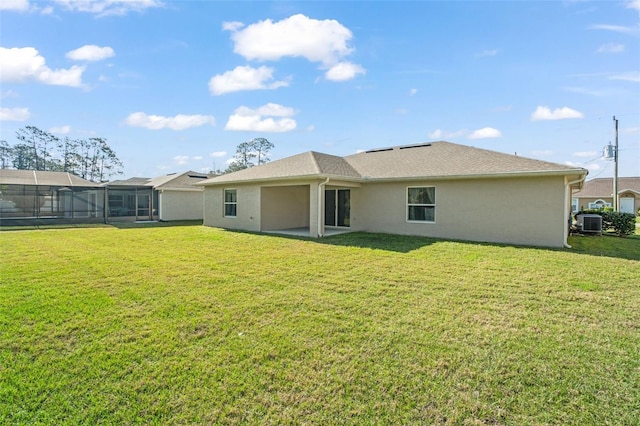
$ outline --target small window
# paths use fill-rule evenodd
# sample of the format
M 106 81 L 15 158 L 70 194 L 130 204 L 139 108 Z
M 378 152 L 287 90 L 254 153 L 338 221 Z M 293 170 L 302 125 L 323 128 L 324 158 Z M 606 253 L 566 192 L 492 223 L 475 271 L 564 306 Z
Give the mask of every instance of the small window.
M 605 201 L 601 199 L 599 199 L 594 202 L 588 204 L 590 210 L 591 209 L 602 209 L 606 207 L 611 207 L 611 203 Z
M 435 222 L 435 187 L 409 187 L 407 194 L 407 221 L 412 222 Z
M 224 189 L 224 217 L 237 217 L 237 191 L 234 189 Z

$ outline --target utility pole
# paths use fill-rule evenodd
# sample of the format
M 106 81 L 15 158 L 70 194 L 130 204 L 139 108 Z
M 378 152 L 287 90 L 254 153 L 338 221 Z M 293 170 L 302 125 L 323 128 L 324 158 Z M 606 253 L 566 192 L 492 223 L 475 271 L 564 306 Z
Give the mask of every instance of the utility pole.
M 619 211 L 618 190 L 618 120 L 613 115 L 613 119 L 615 127 L 615 138 L 614 161 L 614 168 L 613 191 L 613 203 L 612 203 L 614 211 L 617 212 Z

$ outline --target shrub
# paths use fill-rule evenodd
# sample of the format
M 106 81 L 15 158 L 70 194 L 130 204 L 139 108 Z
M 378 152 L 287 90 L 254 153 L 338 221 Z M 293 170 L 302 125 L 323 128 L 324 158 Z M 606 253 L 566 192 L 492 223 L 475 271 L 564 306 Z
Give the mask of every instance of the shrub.
M 603 218 L 603 228 L 605 223 L 607 224 L 607 229 L 613 229 L 615 234 L 622 237 L 630 235 L 634 233 L 636 224 L 635 215 L 632 213 L 610 212 L 604 212 L 602 216 Z
M 608 209 L 592 209 L 588 210 L 583 210 L 576 214 L 599 214 L 602 218 L 602 222 L 603 230 L 613 230 L 613 233 L 619 236 L 624 237 L 632 234 L 635 232 L 636 224 L 635 215 L 632 213 L 627 213 L 615 212 Z

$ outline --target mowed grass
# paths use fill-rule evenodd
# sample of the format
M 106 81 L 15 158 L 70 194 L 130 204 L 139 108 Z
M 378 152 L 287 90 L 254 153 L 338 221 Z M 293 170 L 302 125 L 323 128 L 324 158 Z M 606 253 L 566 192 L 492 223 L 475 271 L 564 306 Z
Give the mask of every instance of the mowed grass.
M 573 251 L 456 242 L 375 234 L 342 235 L 318 241 L 226 231 L 199 226 L 151 227 L 132 226 L 0 232 L 0 424 L 398 424 L 631 425 L 640 423 L 640 238 L 572 237 Z

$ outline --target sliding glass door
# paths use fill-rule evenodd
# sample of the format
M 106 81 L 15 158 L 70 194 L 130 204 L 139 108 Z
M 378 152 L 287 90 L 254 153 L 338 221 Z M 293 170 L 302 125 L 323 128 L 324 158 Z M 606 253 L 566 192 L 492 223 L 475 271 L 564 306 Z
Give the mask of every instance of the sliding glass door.
M 325 226 L 350 227 L 350 190 L 346 189 L 325 189 Z

